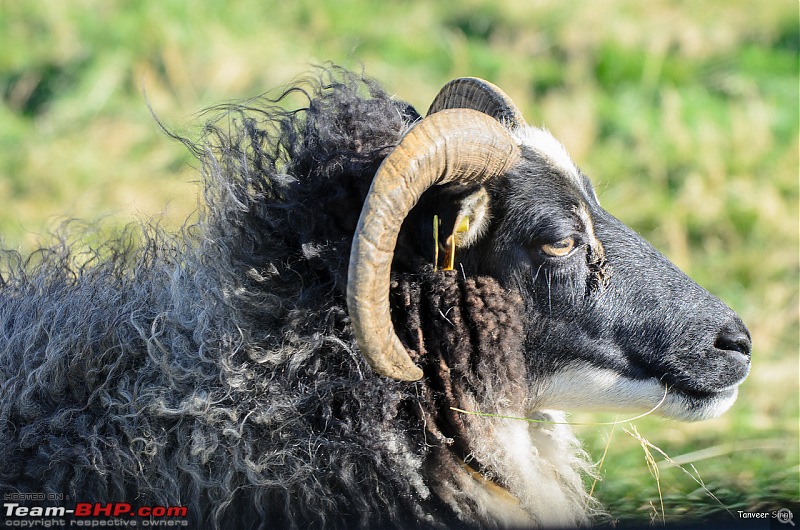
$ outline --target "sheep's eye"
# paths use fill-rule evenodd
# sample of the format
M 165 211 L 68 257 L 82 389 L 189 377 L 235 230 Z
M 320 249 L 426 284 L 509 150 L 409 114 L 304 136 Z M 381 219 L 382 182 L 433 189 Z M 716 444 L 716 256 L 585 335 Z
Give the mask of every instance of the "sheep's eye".
M 554 243 L 542 245 L 541 249 L 544 254 L 553 257 L 563 257 L 569 254 L 575 247 L 575 239 L 570 236 Z

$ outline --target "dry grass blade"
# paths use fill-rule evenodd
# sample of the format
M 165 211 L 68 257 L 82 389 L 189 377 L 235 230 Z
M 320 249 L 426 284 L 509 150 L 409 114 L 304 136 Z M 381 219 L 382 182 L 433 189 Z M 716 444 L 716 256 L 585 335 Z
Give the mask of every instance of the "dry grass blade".
M 696 482 L 706 494 L 724 508 L 731 517 L 736 518 L 727 506 L 706 486 L 699 473 L 693 464 L 689 463 L 693 472 L 691 472 L 669 456 L 661 449 L 650 442 L 639 434 L 634 425 L 631 425 L 631 430 L 623 428 L 625 432 L 637 440 L 640 444 L 645 453 L 647 462 L 651 472 L 656 480 L 660 498 L 663 499 L 661 489 L 659 469 L 664 467 L 662 462 L 656 463 L 652 455 L 651 449 L 661 455 L 665 461 L 682 471 Z M 664 518 L 662 499 L 662 520 Z
M 658 489 L 661 512 L 661 519 L 662 525 L 665 525 L 665 513 L 660 478 L 660 470 L 649 448 L 654 448 L 664 455 L 664 453 L 639 434 L 635 426 L 632 423 L 629 430 L 623 427 L 623 430 L 628 434 L 638 440 L 644 452 L 649 471 L 654 478 Z M 659 512 L 651 502 L 655 513 Z
M 785 444 L 779 441 L 763 440 L 757 440 L 749 443 L 735 443 L 721 444 L 714 446 L 705 448 L 687 453 L 659 462 L 659 467 L 675 466 L 679 466 L 699 461 L 723 456 L 734 453 L 753 451 L 779 451 L 785 447 Z
M 589 501 L 593 496 L 597 484 L 600 479 L 600 474 L 604 464 L 613 436 L 617 422 L 617 417 L 615 417 L 615 420 L 612 425 L 608 435 L 608 438 L 605 445 L 603 453 L 599 462 L 597 468 L 588 496 L 586 503 L 588 507 Z

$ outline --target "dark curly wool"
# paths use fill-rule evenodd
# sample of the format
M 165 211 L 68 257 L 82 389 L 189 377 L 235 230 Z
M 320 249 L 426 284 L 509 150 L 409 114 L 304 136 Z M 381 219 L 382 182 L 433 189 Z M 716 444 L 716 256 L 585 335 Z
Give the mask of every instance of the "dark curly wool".
M 469 441 L 469 416 L 450 410 L 457 404 L 473 404 L 476 408 L 492 407 L 492 403 L 484 403 L 486 395 L 498 400 L 523 402 L 526 394 L 526 369 L 522 354 L 523 328 L 521 318 L 522 300 L 518 295 L 506 292 L 492 278 L 462 279 L 453 270 L 423 277 L 406 277 L 393 283 L 396 314 L 406 315 L 406 327 L 398 331 L 405 332 L 405 344 L 414 346 L 420 354 L 418 360 L 426 372 L 421 402 L 435 405 L 422 411 L 428 430 L 437 440 L 458 445 Z M 469 452 L 468 447 L 461 447 L 463 456 Z M 495 388 L 502 381 L 502 388 Z
M 522 300 L 518 295 L 507 292 L 491 278 L 464 279 L 452 271 L 418 277 L 404 278 L 392 283 L 395 313 L 407 315 L 406 320 L 398 329 L 405 343 L 421 353 L 418 360 L 426 373 L 418 390 L 420 398 L 416 409 L 425 426 L 430 443 L 424 462 L 429 471 L 426 475 L 434 478 L 432 486 L 443 497 L 445 485 L 465 470 L 464 460 L 472 459 L 471 447 L 477 438 L 488 436 L 486 419 L 452 410 L 456 408 L 497 412 L 509 403 L 524 403 L 526 394 L 526 369 L 522 354 L 522 342 L 525 335 L 522 323 Z M 479 463 L 471 462 L 473 468 L 491 472 Z
M 77 252 L 65 242 L 25 258 L 8 252 L 0 272 L 0 492 L 62 493 L 79 502 L 128 502 L 135 505 L 187 506 L 193 528 L 366 527 L 446 526 L 473 516 L 468 500 L 457 514 L 447 497 L 456 496 L 451 483 L 488 464 L 470 460 L 470 440 L 485 435 L 486 419 L 452 412 L 451 406 L 499 412 L 525 394 L 521 300 L 488 278 L 465 279 L 458 273 L 399 273 L 393 279 L 393 314 L 398 332 L 424 368 L 427 382 L 409 385 L 375 375 L 358 353 L 346 309 L 345 294 L 349 250 L 361 205 L 379 163 L 419 115 L 407 104 L 393 99 L 372 82 L 344 72 L 330 70 L 288 92 L 308 99 L 305 108 L 286 112 L 274 102 L 226 109 L 197 147 L 204 165 L 206 207 L 199 221 L 174 236 L 152 227 L 130 232 L 98 250 Z

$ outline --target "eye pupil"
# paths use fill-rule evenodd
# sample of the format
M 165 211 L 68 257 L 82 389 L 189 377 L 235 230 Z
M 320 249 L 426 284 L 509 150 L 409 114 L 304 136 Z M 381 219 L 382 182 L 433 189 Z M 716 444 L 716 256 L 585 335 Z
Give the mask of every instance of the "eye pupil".
M 575 241 L 573 237 L 569 237 L 550 244 L 546 244 L 541 247 L 542 252 L 549 256 L 556 257 L 561 257 L 565 256 L 571 252 L 575 245 Z

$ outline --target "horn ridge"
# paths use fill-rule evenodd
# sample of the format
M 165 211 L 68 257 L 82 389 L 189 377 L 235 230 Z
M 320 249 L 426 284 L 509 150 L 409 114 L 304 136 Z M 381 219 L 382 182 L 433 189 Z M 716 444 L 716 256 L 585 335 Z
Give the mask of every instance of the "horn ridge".
M 526 123 L 520 111 L 508 95 L 497 86 L 483 79 L 472 77 L 465 77 L 451 80 L 439 91 L 428 111 L 428 116 L 447 109 L 461 108 L 477 110 L 494 118 L 502 123 L 510 130 L 525 126 Z

